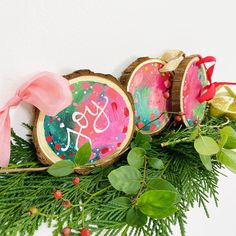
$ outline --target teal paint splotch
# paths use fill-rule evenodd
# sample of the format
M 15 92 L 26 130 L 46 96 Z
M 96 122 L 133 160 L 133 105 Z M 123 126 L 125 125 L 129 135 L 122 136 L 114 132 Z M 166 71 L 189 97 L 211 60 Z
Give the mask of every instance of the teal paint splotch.
M 156 115 L 157 117 L 159 116 L 159 112 L 157 108 L 150 108 L 149 103 L 150 92 L 151 92 L 150 88 L 146 87 L 140 87 L 140 88 L 135 90 L 135 92 L 133 96 L 136 101 L 136 99 L 140 102 L 135 103 L 135 109 L 138 116 L 136 114 L 135 120 L 136 118 L 136 123 L 137 125 L 140 121 L 144 123 L 145 126 L 142 129 L 142 131 L 146 131 L 149 132 L 150 130 L 150 126 L 155 123 L 158 128 L 160 125 L 158 121 L 159 120 L 153 121 L 151 121 L 150 118 L 150 114 L 152 113 Z

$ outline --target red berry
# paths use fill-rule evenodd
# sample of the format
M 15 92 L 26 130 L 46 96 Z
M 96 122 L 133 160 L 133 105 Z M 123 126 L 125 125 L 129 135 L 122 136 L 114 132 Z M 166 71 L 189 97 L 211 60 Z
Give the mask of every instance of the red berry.
M 169 91 L 167 91 L 163 93 L 164 98 L 168 99 L 170 96 L 170 95 Z
M 28 213 L 30 216 L 34 216 L 38 214 L 39 212 L 39 210 L 37 208 L 33 207 L 31 208 L 30 208 Z
M 62 203 L 63 207 L 68 209 L 69 208 L 73 207 L 72 206 L 71 202 L 68 200 L 64 200 Z
M 56 190 L 54 193 L 54 198 L 57 199 L 61 199 L 62 197 L 62 192 L 60 190 Z
M 86 228 L 83 228 L 81 231 L 81 236 L 90 236 L 90 230 Z
M 194 125 L 197 125 L 198 124 L 198 120 L 196 120 L 198 119 L 194 120 Z
M 67 227 L 62 230 L 62 235 L 65 236 L 70 236 L 71 234 L 71 228 Z
M 175 119 L 173 119 L 177 122 L 179 122 L 183 119 L 182 118 L 181 116 L 175 116 Z
M 78 185 L 80 182 L 80 178 L 78 177 L 74 177 L 73 182 L 74 185 Z

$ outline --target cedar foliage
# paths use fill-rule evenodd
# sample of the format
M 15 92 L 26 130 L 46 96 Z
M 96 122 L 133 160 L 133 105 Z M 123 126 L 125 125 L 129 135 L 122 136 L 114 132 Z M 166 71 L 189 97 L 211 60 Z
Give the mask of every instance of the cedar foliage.
M 186 141 L 195 128 L 194 127 L 185 129 L 173 127 L 173 122 L 161 135 L 154 137 L 151 143 L 151 148 L 148 153 L 148 157 L 157 157 L 163 160 L 165 166 L 163 170 L 147 169 L 147 179 L 157 177 L 167 180 L 173 184 L 180 194 L 181 198 L 178 204 L 178 211 L 170 217 L 162 219 L 153 219 L 149 218 L 147 224 L 141 228 L 129 227 L 126 223 L 126 216 L 129 206 L 125 201 L 116 201 L 120 197 L 127 197 L 122 193 L 114 189 L 110 184 L 107 177 L 110 172 L 120 166 L 127 164 L 126 155 L 125 153 L 121 161 L 108 168 L 104 168 L 94 169 L 90 175 L 80 176 L 80 184 L 76 186 L 71 183 L 76 173 L 66 177 L 58 178 L 51 176 L 46 172 L 33 172 L 0 174 L 0 236 L 31 235 L 45 222 L 54 228 L 53 235 L 60 235 L 63 227 L 67 226 L 72 228 L 75 236 L 83 226 L 88 226 L 95 235 L 115 236 L 119 234 L 124 235 L 148 235 L 165 236 L 172 235 L 172 226 L 178 224 L 181 230 L 182 236 L 186 235 L 185 230 L 185 226 L 187 222 L 186 212 L 190 210 L 196 203 L 205 210 L 208 217 L 207 204 L 212 198 L 218 205 L 218 197 L 217 186 L 218 180 L 222 166 L 216 162 L 213 163 L 213 171 L 208 171 L 202 164 L 198 154 L 193 147 L 193 141 Z M 35 149 L 30 137 L 28 141 L 16 135 L 12 130 L 12 140 L 11 163 L 9 168 L 24 167 L 36 167 L 41 165 L 37 160 Z M 201 126 L 201 132 L 206 134 L 212 137 L 216 140 L 219 136 L 218 127 L 225 123 L 225 119 L 207 118 Z M 73 205 L 69 210 L 62 207 L 62 200 L 53 199 L 53 190 L 60 189 L 63 193 L 63 199 L 67 199 L 71 201 Z M 32 216 L 29 215 L 29 208 L 34 207 L 39 208 L 39 214 Z M 230 125 L 235 128 L 236 122 L 230 122 Z M 165 147 L 160 146 L 164 141 Z M 132 197 L 128 196 L 132 200 Z

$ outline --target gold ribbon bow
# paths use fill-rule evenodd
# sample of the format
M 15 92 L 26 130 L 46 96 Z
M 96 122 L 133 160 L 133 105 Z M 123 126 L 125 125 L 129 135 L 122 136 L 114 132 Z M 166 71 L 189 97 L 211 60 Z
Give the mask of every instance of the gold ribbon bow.
M 160 72 L 165 72 L 174 71 L 179 65 L 184 58 L 185 57 L 185 53 L 183 51 L 179 50 L 169 50 L 165 52 L 164 52 L 160 58 L 161 60 L 166 62 L 166 63 L 160 70 Z

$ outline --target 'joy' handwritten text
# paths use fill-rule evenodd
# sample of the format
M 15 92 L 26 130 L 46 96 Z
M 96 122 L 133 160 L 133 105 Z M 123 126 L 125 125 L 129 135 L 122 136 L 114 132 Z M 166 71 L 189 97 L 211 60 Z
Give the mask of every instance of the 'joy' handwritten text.
M 76 141 L 75 144 L 75 149 L 78 150 L 79 148 L 79 141 L 81 137 L 87 139 L 92 145 L 90 137 L 87 136 L 82 133 L 83 130 L 89 127 L 89 123 L 87 118 L 86 115 L 89 114 L 95 117 L 93 124 L 93 128 L 96 133 L 102 133 L 106 131 L 109 127 L 110 125 L 110 121 L 105 111 L 109 101 L 108 97 L 104 96 L 105 102 L 104 106 L 102 107 L 98 105 L 95 101 L 91 100 L 91 102 L 96 108 L 95 112 L 91 111 L 91 109 L 87 106 L 85 106 L 85 109 L 83 113 L 81 112 L 74 112 L 72 115 L 72 120 L 79 126 L 79 130 L 78 132 L 70 128 L 66 128 L 67 132 L 67 143 L 66 147 L 61 149 L 62 151 L 66 151 L 69 149 L 71 141 L 71 134 L 77 135 Z M 101 128 L 98 127 L 99 120 L 103 115 L 105 119 L 107 121 L 102 123 L 105 124 L 105 127 Z

